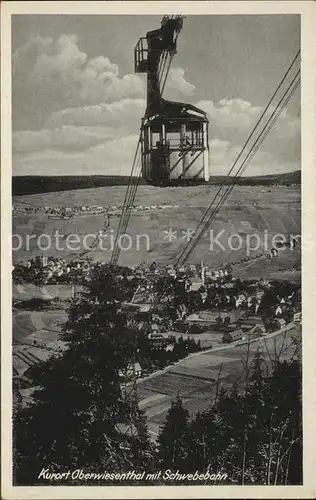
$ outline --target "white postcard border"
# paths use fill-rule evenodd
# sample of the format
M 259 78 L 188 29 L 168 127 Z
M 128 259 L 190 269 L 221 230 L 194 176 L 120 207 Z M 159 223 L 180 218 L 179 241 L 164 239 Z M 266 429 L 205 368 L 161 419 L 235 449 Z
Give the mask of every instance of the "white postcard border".
M 239 14 L 301 14 L 302 82 L 301 90 L 302 116 L 302 234 L 312 235 L 316 242 L 315 226 L 316 218 L 315 119 L 316 115 L 315 87 L 316 75 L 316 4 L 312 1 L 260 1 L 168 2 L 116 1 L 102 2 L 77 2 L 4 2 L 2 6 L 1 27 L 2 56 L 1 63 L 1 91 L 2 96 L 1 119 L 2 126 L 1 141 L 2 160 L 1 177 L 1 270 L 1 329 L 2 351 L 1 376 L 2 390 L 2 427 L 1 432 L 2 450 L 2 495 L 4 499 L 40 499 L 67 498 L 71 499 L 100 498 L 275 498 L 312 498 L 316 497 L 315 422 L 315 361 L 316 357 L 315 268 L 315 252 L 306 248 L 303 252 L 302 282 L 303 290 L 303 384 L 304 478 L 302 486 L 171 486 L 162 487 L 148 486 L 124 487 L 120 486 L 104 487 L 90 486 L 12 487 L 12 441 L 11 437 L 12 379 L 12 363 L 11 342 L 12 322 L 11 245 L 10 241 L 11 229 L 11 62 L 11 15 L 18 14 L 132 14 L 186 14 L 190 15 Z

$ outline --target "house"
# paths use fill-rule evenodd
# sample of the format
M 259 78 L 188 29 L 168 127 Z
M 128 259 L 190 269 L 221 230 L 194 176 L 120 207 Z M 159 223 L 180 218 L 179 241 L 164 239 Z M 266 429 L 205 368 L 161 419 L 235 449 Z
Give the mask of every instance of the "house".
M 200 278 L 192 277 L 191 277 L 186 280 L 186 287 L 187 291 L 197 291 L 201 288 L 203 284 Z
M 181 336 L 184 341 L 191 340 L 195 341 L 202 349 L 212 348 L 212 344 L 214 340 L 214 336 L 213 334 L 209 332 L 204 332 L 206 333 L 195 334 L 185 333 L 180 336 L 178 333 L 176 336 L 177 341 Z
M 187 309 L 185 305 L 184 304 L 180 304 L 180 305 L 177 310 L 177 313 L 178 319 L 184 319 L 186 315 L 187 311 Z
M 139 362 L 134 362 L 136 363 L 130 363 L 127 368 L 126 370 L 120 370 L 119 372 L 119 376 L 122 378 L 126 379 L 134 377 L 138 378 L 141 377 L 142 374 L 142 370 L 141 366 Z
M 235 286 L 233 282 L 227 282 L 229 283 L 225 283 L 224 286 L 225 289 L 229 289 L 232 290 Z
M 205 303 L 205 302 L 207 298 L 207 292 L 205 291 L 201 291 L 201 298 L 203 303 Z
M 165 351 L 168 352 L 168 351 L 171 352 L 174 350 L 174 344 L 168 344 L 167 346 L 166 344 Z
M 153 332 L 153 333 L 148 334 L 148 338 L 153 348 L 157 349 L 161 349 L 166 347 L 167 345 L 172 343 L 170 338 L 168 334 L 164 333 Z
M 192 314 L 186 318 L 185 323 L 190 325 L 194 325 L 205 326 L 205 327 L 213 325 L 216 323 L 221 323 L 228 322 L 232 323 L 236 321 L 245 312 L 238 308 L 228 310 L 207 310 Z
M 221 310 L 218 315 L 221 319 L 223 322 L 228 321 L 231 323 L 232 323 L 236 322 L 239 318 L 245 314 L 245 311 L 240 308 L 234 308 L 230 310 Z M 225 318 L 229 318 L 229 320 L 227 319 Z
M 279 329 L 283 329 L 286 325 L 286 321 L 282 318 L 277 318 L 276 321 L 275 321 L 278 328 Z
M 236 297 L 236 307 L 238 307 L 242 305 L 246 300 L 246 298 L 245 294 L 242 293 L 240 294 Z
M 159 326 L 157 323 L 152 323 L 151 328 L 153 333 L 155 333 L 159 332 L 160 327 Z M 154 320 L 153 316 L 152 319 Z
M 169 276 L 176 277 L 176 271 L 173 269 L 168 269 L 167 272 Z
M 255 325 L 261 325 L 262 323 L 262 319 L 261 317 L 256 315 L 251 314 L 247 316 L 244 321 Z
M 244 334 L 242 330 L 240 329 L 235 329 L 237 330 L 232 330 L 224 332 L 222 339 L 223 343 L 230 343 L 242 339 Z
M 261 300 L 265 292 L 263 290 L 259 290 L 256 292 L 256 296 L 257 300 Z
M 40 264 L 42 268 L 47 267 L 48 263 L 48 257 L 45 255 L 41 255 L 39 258 Z
M 250 315 L 246 318 L 241 321 L 240 326 L 242 329 L 250 334 L 250 333 L 255 331 L 255 329 L 262 334 L 266 333 L 266 329 L 263 321 L 261 317 L 259 316 L 254 315 Z
M 300 312 L 295 312 L 294 314 L 293 321 L 296 323 L 301 323 L 302 321 L 302 313 Z
M 194 325 L 205 326 L 205 327 L 213 324 L 216 323 L 218 316 L 218 311 L 206 311 L 198 314 L 194 313 L 187 317 L 185 321 L 185 324 L 192 326 Z

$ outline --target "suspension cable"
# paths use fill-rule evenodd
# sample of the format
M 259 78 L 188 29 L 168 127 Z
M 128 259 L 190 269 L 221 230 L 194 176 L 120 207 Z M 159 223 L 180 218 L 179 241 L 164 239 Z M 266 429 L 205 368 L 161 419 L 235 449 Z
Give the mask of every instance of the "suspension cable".
M 118 259 L 120 251 L 119 245 L 119 241 L 120 237 L 125 231 L 127 227 L 131 212 L 133 203 L 135 198 L 138 185 L 141 174 L 141 169 L 139 170 L 139 156 L 141 141 L 141 134 L 140 134 L 137 145 L 134 157 L 128 186 L 126 190 L 125 197 L 123 205 L 120 219 L 115 238 L 114 246 L 111 258 L 111 263 L 115 265 L 117 264 Z
M 209 226 L 209 224 L 218 210 L 222 205 L 232 190 L 235 185 L 234 181 L 228 187 L 226 191 L 222 196 L 210 216 L 208 213 L 212 206 L 212 203 L 207 210 L 198 226 L 197 231 L 201 230 L 200 231 L 199 235 L 190 242 L 189 243 L 182 252 L 178 259 L 178 262 L 182 262 L 182 261 L 187 259 L 197 245 L 199 240 L 202 236 Z M 266 124 L 265 131 L 267 127 L 268 128 L 267 132 L 263 132 L 257 140 L 251 151 L 250 151 L 236 174 L 233 178 L 233 180 L 239 178 L 238 174 L 243 171 L 246 164 L 246 160 L 250 157 L 252 158 L 261 145 L 264 139 L 274 124 L 276 120 L 273 115 L 271 120 Z M 297 87 L 298 83 L 297 81 L 288 98 L 286 104 L 293 94 Z M 276 110 L 277 118 L 281 112 L 285 108 L 282 106 L 280 111 Z M 205 223 L 206 217 L 209 217 Z M 204 226 L 202 227 L 203 222 L 204 222 Z
M 168 63 L 167 69 L 166 71 L 164 80 L 162 86 L 161 91 L 161 95 L 163 94 L 165 87 L 167 79 L 169 73 L 172 60 L 173 56 L 170 55 L 170 57 Z
M 248 138 L 227 174 L 229 176 L 240 158 L 243 152 L 249 143 L 254 134 L 261 122 L 268 109 L 276 96 L 282 85 L 285 81 L 297 60 L 300 55 L 301 50 L 298 50 L 293 59 L 291 63 L 276 89 L 273 94 L 263 111 L 251 133 Z M 193 195 L 188 197 L 187 200 L 197 196 L 203 192 L 201 190 Z M 221 184 L 225 184 L 225 180 L 224 182 Z
M 234 173 L 233 180 L 235 182 L 261 145 L 266 136 L 289 101 L 297 88 L 299 83 L 299 79 L 295 82 L 296 79 L 300 72 L 298 71 L 286 90 L 260 134 L 235 174 Z M 209 211 L 211 210 L 212 206 L 223 187 L 227 186 L 226 180 L 220 187 L 202 218 L 196 230 L 200 231 L 199 235 L 189 242 L 183 250 L 177 260 L 177 263 L 181 263 L 187 259 L 197 245 L 199 240 L 207 228 L 214 215 L 222 205 L 227 197 L 231 192 L 234 187 L 234 182 L 230 184 L 225 192 L 221 197 L 211 215 L 209 217 Z M 236 161 L 230 171 L 231 172 L 236 163 Z

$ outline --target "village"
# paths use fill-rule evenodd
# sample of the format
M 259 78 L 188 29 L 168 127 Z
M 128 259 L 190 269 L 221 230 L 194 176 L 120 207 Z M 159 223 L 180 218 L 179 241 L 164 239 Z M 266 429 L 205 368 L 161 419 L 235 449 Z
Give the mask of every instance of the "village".
M 254 341 L 272 333 L 286 329 L 288 325 L 301 324 L 301 295 L 300 284 L 292 282 L 281 282 L 263 279 L 242 280 L 235 276 L 231 263 L 218 270 L 211 270 L 201 262 L 184 266 L 160 265 L 154 262 L 127 268 L 116 268 L 115 276 L 124 291 L 119 306 L 122 312 L 128 315 L 141 334 L 141 340 L 137 338 L 138 348 L 137 359 L 128 368 L 127 373 L 121 373 L 122 380 L 128 380 L 131 375 L 141 378 L 176 362 L 193 353 L 216 349 L 229 344 L 236 345 Z M 65 349 L 68 345 L 62 335 L 62 321 L 67 319 L 66 310 L 70 302 L 80 294 L 96 264 L 90 259 L 69 262 L 46 256 L 39 256 L 15 266 L 13 273 L 13 293 L 14 315 L 13 333 L 14 339 L 14 372 L 17 380 L 24 379 L 24 390 L 29 398 L 31 381 L 27 381 L 27 369 L 39 361 Z M 36 313 L 42 317 L 42 328 L 33 325 Z M 26 322 L 27 309 L 31 310 Z
M 15 216 L 26 214 L 30 215 L 33 214 L 37 214 L 40 212 L 46 213 L 49 219 L 69 219 L 73 217 L 86 216 L 98 216 L 103 214 L 110 215 L 120 215 L 123 205 L 119 204 L 115 205 L 106 205 L 102 206 L 98 205 L 68 206 L 42 206 L 44 207 L 28 205 L 13 205 L 12 210 L 12 215 Z M 168 204 L 158 204 L 148 205 L 136 204 L 131 207 L 131 212 L 143 212 L 155 210 L 161 210 L 173 208 L 179 208 L 179 205 L 175 204 Z

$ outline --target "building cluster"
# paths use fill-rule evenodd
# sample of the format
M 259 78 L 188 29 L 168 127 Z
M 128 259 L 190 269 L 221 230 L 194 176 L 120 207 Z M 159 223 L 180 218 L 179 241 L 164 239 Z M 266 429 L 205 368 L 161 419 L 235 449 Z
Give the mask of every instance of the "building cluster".
M 179 338 L 178 332 L 187 339 L 201 340 L 205 346 L 211 347 L 210 338 L 215 338 L 215 343 L 223 343 L 253 339 L 283 328 L 289 323 L 301 321 L 301 303 L 299 286 L 287 290 L 285 286 L 281 294 L 272 282 L 262 279 L 247 281 L 242 281 L 233 277 L 227 268 L 218 273 L 211 272 L 209 281 L 205 279 L 206 272 L 203 264 L 195 266 L 188 266 L 184 269 L 176 269 L 172 275 L 175 279 L 170 288 L 166 286 L 157 303 L 157 290 L 154 283 L 149 280 L 139 286 L 134 295 L 132 303 L 147 319 L 154 327 L 149 337 L 153 345 L 169 350 L 172 339 Z M 177 319 L 170 322 L 166 332 L 166 326 L 161 328 L 157 319 L 153 322 L 149 311 L 162 308 L 164 304 L 173 304 L 176 299 L 172 287 L 176 284 L 182 284 L 182 293 L 177 296 Z M 158 272 L 158 266 L 153 272 Z M 167 277 L 169 268 L 165 272 Z M 163 325 L 163 316 L 160 321 Z
M 132 298 L 130 302 L 124 303 L 124 307 L 130 309 L 137 319 L 146 323 L 149 327 L 148 338 L 154 348 L 172 349 L 172 336 L 175 331 L 192 337 L 206 332 L 213 333 L 222 338 L 223 342 L 230 342 L 246 338 L 253 338 L 284 327 L 287 323 L 300 320 L 300 299 L 298 289 L 293 291 L 278 293 L 272 282 L 263 279 L 243 281 L 233 277 L 230 264 L 218 270 L 212 270 L 201 263 L 182 266 L 160 265 L 155 263 L 142 265 L 131 268 L 123 268 L 118 271 L 117 278 L 132 281 Z M 25 282 L 64 284 L 75 284 L 81 282 L 84 276 L 88 275 L 93 263 L 86 260 L 75 260 L 68 262 L 62 259 L 42 255 L 16 265 L 13 271 L 13 280 L 18 283 Z M 166 317 L 166 306 L 175 307 L 175 317 L 171 319 Z
M 132 268 L 117 268 L 117 280 L 125 279 L 131 282 L 131 298 L 121 303 L 122 312 L 127 311 L 144 333 L 148 343 L 148 351 L 139 354 L 139 359 L 136 364 L 128 367 L 128 374 L 120 374 L 124 379 L 133 376 L 139 377 L 182 358 L 191 353 L 220 346 L 227 343 L 246 343 L 278 330 L 286 328 L 288 323 L 301 323 L 301 305 L 300 286 L 261 279 L 243 280 L 233 277 L 231 265 L 224 265 L 220 270 L 211 270 L 201 262 L 182 266 L 163 266 L 155 263 L 136 266 Z M 13 277 L 16 282 L 28 282 L 66 284 L 82 283 L 94 264 L 88 260 L 75 260 L 71 262 L 56 258 L 42 255 L 16 265 L 13 272 Z M 32 346 L 18 347 L 16 354 L 16 364 L 30 356 L 31 349 L 41 352 L 46 350 L 39 344 L 38 337 L 32 339 Z M 147 365 L 143 363 L 146 356 L 149 360 Z
M 13 215 L 28 214 L 34 214 L 39 212 L 43 212 L 48 215 L 49 218 L 63 218 L 65 219 L 79 216 L 100 215 L 104 213 L 113 215 L 121 213 L 123 206 L 120 204 L 114 205 L 86 205 L 82 206 L 78 205 L 70 206 L 60 206 L 56 207 L 52 206 L 43 206 L 43 207 L 31 205 L 13 205 L 12 208 Z M 160 203 L 150 205 L 136 204 L 131 207 L 132 212 L 159 210 L 162 210 L 170 208 L 178 208 L 180 205 Z
M 76 283 L 82 279 L 83 275 L 90 271 L 91 265 L 90 261 L 82 261 L 78 260 L 68 261 L 55 257 L 49 257 L 45 255 L 41 255 L 28 260 L 17 263 L 14 267 L 13 272 L 13 282 L 18 283 L 27 282 L 31 283 L 54 284 L 69 284 Z
M 140 302 L 154 300 L 149 297 L 153 293 L 155 282 L 160 278 L 175 279 L 180 283 L 184 283 L 187 291 L 197 291 L 206 283 L 220 283 L 221 281 L 229 278 L 231 270 L 229 266 L 226 269 L 212 270 L 202 264 L 192 264 L 184 266 L 162 265 L 155 264 L 135 266 L 124 271 L 124 274 L 118 274 L 118 279 L 125 277 L 129 280 L 136 279 L 142 283 L 136 291 L 134 300 Z M 82 258 L 77 258 L 70 261 L 56 257 L 48 256 L 44 254 L 27 260 L 16 263 L 13 270 L 13 282 L 37 282 L 58 284 L 75 282 L 84 275 L 87 275 L 94 263 L 90 260 Z
M 282 298 L 277 299 L 276 305 L 272 308 L 271 315 L 267 316 L 265 311 L 260 310 L 261 292 L 251 294 L 241 294 L 237 295 L 243 302 L 237 306 L 232 306 L 231 301 L 227 300 L 227 304 L 223 303 L 218 307 L 195 312 L 178 320 L 176 327 L 190 337 L 197 339 L 200 335 L 211 334 L 218 345 L 220 339 L 225 343 L 242 340 L 251 340 L 265 335 L 274 331 L 283 329 L 290 322 L 301 323 L 300 303 L 293 305 L 289 296 L 287 301 Z
M 200 263 L 193 264 L 179 265 L 173 264 L 165 265 L 154 262 L 150 264 L 144 264 L 134 267 L 135 276 L 141 278 L 151 277 L 155 278 L 160 277 L 173 278 L 181 282 L 185 281 L 187 290 L 197 290 L 207 282 L 219 282 L 230 277 L 232 272 L 232 268 L 230 264 L 228 264 L 219 269 L 211 269 L 201 261 Z

